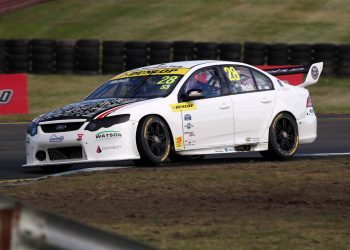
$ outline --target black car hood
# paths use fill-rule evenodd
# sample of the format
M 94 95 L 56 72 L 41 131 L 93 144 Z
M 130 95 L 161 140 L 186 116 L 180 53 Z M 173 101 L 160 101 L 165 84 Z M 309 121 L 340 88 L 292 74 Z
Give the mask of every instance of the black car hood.
M 123 105 L 140 101 L 144 100 L 146 99 L 127 98 L 129 99 L 119 98 L 114 99 L 106 99 L 88 100 L 71 104 L 64 107 L 47 113 L 40 117 L 39 122 L 49 121 L 53 120 L 72 119 L 86 119 L 90 120 L 99 114 L 107 110 Z

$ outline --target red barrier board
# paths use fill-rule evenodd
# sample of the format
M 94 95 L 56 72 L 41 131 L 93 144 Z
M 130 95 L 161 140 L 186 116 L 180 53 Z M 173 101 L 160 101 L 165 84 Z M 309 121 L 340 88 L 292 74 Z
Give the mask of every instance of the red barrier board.
M 28 101 L 27 78 L 27 74 L 5 74 L 0 76 L 0 114 L 28 114 Z
M 296 86 L 302 84 L 304 80 L 304 74 L 292 74 L 288 75 L 279 75 L 275 77 L 290 84 Z M 287 65 L 277 66 L 271 66 L 268 65 L 264 66 L 258 66 L 256 67 L 262 70 L 265 70 L 277 68 L 286 68 L 291 67 L 291 65 L 285 66 Z

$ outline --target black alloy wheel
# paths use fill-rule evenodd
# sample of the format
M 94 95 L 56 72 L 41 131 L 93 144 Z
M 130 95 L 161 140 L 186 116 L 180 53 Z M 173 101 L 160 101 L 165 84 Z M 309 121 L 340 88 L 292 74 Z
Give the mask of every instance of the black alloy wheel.
M 165 123 L 160 117 L 154 116 L 149 116 L 142 120 L 138 129 L 137 136 L 137 144 L 138 150 L 140 154 L 141 159 L 135 162 L 139 165 L 157 165 L 167 160 L 170 152 L 171 144 L 171 138 L 168 127 Z
M 276 116 L 271 125 L 269 131 L 269 141 L 268 150 L 260 152 L 263 157 L 270 160 L 288 160 L 292 158 L 296 151 L 299 145 L 298 127 L 294 118 L 289 114 L 285 113 L 281 113 Z

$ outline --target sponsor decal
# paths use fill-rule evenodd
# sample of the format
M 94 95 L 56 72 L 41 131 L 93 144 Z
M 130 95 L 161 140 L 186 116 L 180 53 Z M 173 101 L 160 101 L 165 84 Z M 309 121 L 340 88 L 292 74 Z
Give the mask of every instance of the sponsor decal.
M 78 133 L 77 136 L 77 141 L 81 141 L 83 137 L 84 134 L 80 133 Z
M 175 147 L 177 148 L 181 148 L 183 145 L 183 137 L 181 136 L 177 137 L 176 136 Z
M 102 151 L 109 150 L 118 150 L 122 148 L 122 146 L 118 145 L 116 146 L 109 146 L 103 147 L 102 145 L 101 149 Z
M 186 121 L 190 121 L 191 119 L 191 115 L 189 114 L 185 114 L 184 117 L 185 122 Z
M 232 147 L 227 147 L 220 149 L 216 149 L 215 152 L 218 153 L 229 153 L 234 152 L 234 148 Z
M 246 142 L 255 143 L 259 141 L 259 138 L 251 138 L 249 137 L 245 139 Z
M 183 133 L 189 137 L 194 137 L 195 135 L 196 134 L 192 131 L 188 132 Z
M 56 136 L 55 134 L 51 136 L 49 140 L 49 142 L 53 142 L 58 143 L 63 141 L 64 140 L 64 136 Z
M 13 94 L 13 90 L 9 89 L 3 89 L 5 90 L 0 90 L 0 104 L 5 104 L 10 102 L 12 98 Z
M 99 145 L 96 150 L 96 153 L 101 153 L 102 151 Z
M 315 66 L 314 65 L 311 69 L 311 75 L 314 80 L 316 80 L 317 79 L 319 75 L 319 71 L 317 67 Z
M 193 125 L 189 122 L 184 126 L 184 127 L 188 129 L 190 129 L 195 126 Z
M 64 124 L 60 124 L 56 126 L 55 125 L 55 129 L 59 131 L 61 131 L 67 128 L 68 127 Z
M 123 78 L 134 77 L 138 76 L 157 75 L 182 75 L 186 74 L 189 70 L 188 68 L 154 68 L 152 69 L 145 69 L 128 71 L 123 73 L 116 76 L 111 79 L 112 80 Z
M 122 134 L 118 131 L 104 131 L 97 133 L 95 136 L 97 140 L 104 139 L 111 139 L 118 138 L 122 137 Z
M 190 102 L 183 102 L 181 103 L 175 104 L 171 104 L 169 105 L 173 112 L 177 112 L 191 110 L 195 110 L 196 108 L 195 104 Z

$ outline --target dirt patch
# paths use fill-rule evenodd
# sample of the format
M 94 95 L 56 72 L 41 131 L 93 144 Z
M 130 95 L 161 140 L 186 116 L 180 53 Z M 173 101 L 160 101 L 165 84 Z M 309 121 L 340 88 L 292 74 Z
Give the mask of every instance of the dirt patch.
M 104 229 L 128 235 L 161 248 L 174 249 L 195 249 L 260 248 L 264 249 L 285 248 L 315 248 L 322 249 L 347 247 L 350 241 L 350 157 L 316 160 L 294 160 L 290 162 L 241 162 L 233 160 L 222 163 L 199 163 L 177 167 L 128 169 L 43 180 L 28 186 L 0 188 L 0 192 L 22 199 L 47 210 L 67 216 Z

